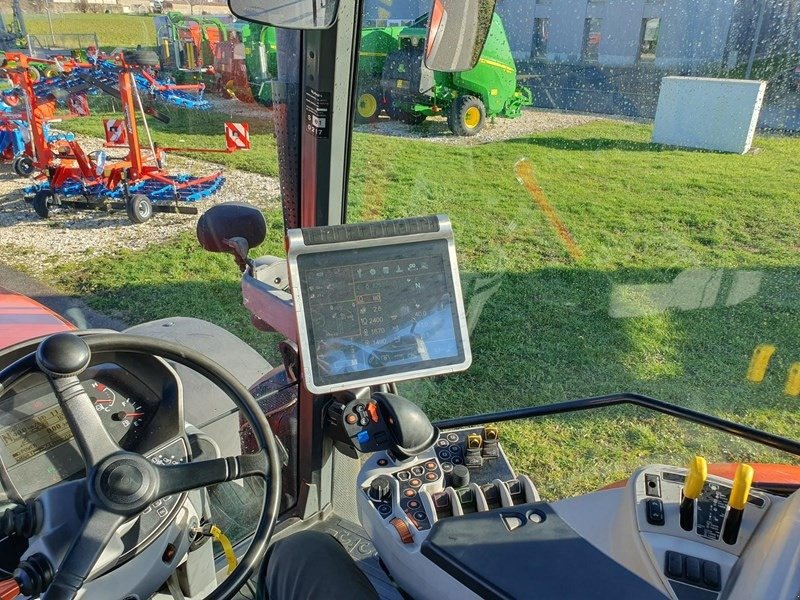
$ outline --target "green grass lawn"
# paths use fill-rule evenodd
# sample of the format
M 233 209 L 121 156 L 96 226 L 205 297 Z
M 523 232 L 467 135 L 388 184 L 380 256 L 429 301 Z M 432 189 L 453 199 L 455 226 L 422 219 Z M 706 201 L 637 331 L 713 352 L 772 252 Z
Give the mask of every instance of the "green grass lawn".
M 119 47 L 154 46 L 156 42 L 156 34 L 153 18 L 149 16 L 139 16 L 119 14 L 60 14 L 52 13 L 53 32 L 57 34 L 83 34 L 96 33 L 101 47 L 108 49 Z M 46 37 L 50 32 L 47 14 L 25 14 L 25 20 L 28 33 L 39 36 L 43 36 L 43 41 L 47 41 Z
M 623 390 L 636 391 L 792 437 L 800 437 L 799 400 L 782 394 L 788 365 L 800 359 L 800 199 L 798 195 L 800 138 L 758 137 L 758 153 L 740 156 L 662 148 L 649 144 L 650 126 L 602 121 L 565 130 L 468 148 L 365 134 L 355 135 L 350 192 L 350 221 L 446 212 L 453 221 L 472 334 L 473 365 L 467 373 L 401 385 L 401 390 L 438 418 L 525 406 Z M 785 459 L 754 445 L 627 407 L 503 426 L 502 437 L 521 471 L 530 473 L 547 499 L 594 489 L 648 462 L 685 463 L 694 452 L 702 452 L 712 461 Z M 190 234 L 142 252 L 126 252 L 54 274 L 62 286 L 85 297 L 94 306 L 134 322 L 176 314 L 204 317 L 234 331 L 274 360 L 276 337 L 255 332 L 242 305 L 235 266 L 229 257 L 204 253 Z M 532 162 L 538 182 L 584 255 L 576 262 L 515 176 L 514 163 L 524 158 Z M 779 347 L 763 384 L 744 381 L 752 348 L 767 341 Z M 262 147 L 237 165 L 274 176 L 277 162 L 267 128 L 255 135 Z M 674 307 L 647 313 L 647 294 L 670 288 L 633 288 L 642 285 L 668 285 L 678 277 L 695 283 L 666 298 Z M 271 213 L 269 235 L 261 253 L 282 253 L 281 216 Z M 210 119 L 196 121 L 190 139 L 204 140 L 214 128 Z M 156 137 L 181 136 L 170 128 L 156 127 Z

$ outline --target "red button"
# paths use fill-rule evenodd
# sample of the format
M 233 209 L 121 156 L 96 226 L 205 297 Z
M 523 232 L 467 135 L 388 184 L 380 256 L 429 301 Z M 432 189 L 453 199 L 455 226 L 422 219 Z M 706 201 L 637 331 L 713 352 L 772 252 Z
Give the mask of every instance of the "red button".
M 376 423 L 378 422 L 379 418 L 377 407 L 376 403 L 370 402 L 372 403 L 367 404 L 367 412 L 369 415 L 371 420 Z

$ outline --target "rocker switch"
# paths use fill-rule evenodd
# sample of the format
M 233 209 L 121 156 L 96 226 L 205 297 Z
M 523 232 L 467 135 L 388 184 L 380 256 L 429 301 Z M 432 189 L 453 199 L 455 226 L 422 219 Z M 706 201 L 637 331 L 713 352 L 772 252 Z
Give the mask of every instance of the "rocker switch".
M 648 523 L 658 526 L 663 526 L 665 522 L 663 502 L 659 499 L 655 498 L 650 498 L 646 500 L 646 518 Z

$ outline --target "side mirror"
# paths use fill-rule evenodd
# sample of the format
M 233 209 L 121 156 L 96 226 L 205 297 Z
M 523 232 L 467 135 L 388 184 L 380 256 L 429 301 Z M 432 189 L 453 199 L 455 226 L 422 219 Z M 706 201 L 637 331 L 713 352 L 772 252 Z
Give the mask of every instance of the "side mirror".
M 214 206 L 205 212 L 198 221 L 196 230 L 198 242 L 206 250 L 212 252 L 223 252 L 233 254 L 241 269 L 244 270 L 250 248 L 260 245 L 266 239 L 266 222 L 260 210 L 254 206 L 246 203 L 229 202 Z
M 237 18 L 256 23 L 290 29 L 326 29 L 332 26 L 336 18 L 338 7 L 338 0 L 228 0 L 228 4 L 231 11 Z
M 428 32 L 425 50 L 425 65 L 429 70 L 445 72 L 459 72 L 471 69 L 476 65 L 484 47 L 492 23 L 496 0 L 434 0 L 429 15 Z

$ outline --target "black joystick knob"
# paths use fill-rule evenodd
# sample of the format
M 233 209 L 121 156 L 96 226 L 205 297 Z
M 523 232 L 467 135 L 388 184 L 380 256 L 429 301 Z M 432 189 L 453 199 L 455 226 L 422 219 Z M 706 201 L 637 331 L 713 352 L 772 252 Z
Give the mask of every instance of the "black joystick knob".
M 451 477 L 452 487 L 459 488 L 468 486 L 470 482 L 470 476 L 468 468 L 463 465 L 455 465 L 451 473 Z
M 391 484 L 389 478 L 385 476 L 379 476 L 370 483 L 369 494 L 370 498 L 376 501 L 385 501 L 391 497 Z
M 72 333 L 59 333 L 51 336 L 42 341 L 36 352 L 36 361 L 41 370 L 51 377 L 60 378 L 79 375 L 88 365 L 91 357 L 90 349 L 84 340 Z

